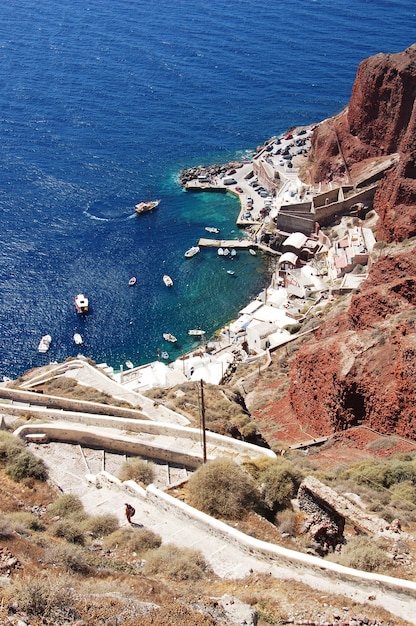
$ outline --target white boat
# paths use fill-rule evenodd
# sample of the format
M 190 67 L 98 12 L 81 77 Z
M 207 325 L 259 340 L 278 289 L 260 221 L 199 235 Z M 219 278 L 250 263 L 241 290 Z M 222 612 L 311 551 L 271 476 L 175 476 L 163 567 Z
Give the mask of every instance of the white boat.
M 134 365 L 133 365 L 132 361 L 128 360 L 125 363 L 128 369 L 133 369 Z
M 236 256 L 237 253 L 235 249 L 231 249 L 230 254 L 232 256 Z
M 200 250 L 199 246 L 192 246 L 191 248 L 186 251 L 184 256 L 187 258 L 190 258 L 196 255 Z
M 169 355 L 168 352 L 164 351 L 162 351 L 161 354 L 161 358 L 166 360 L 169 359 Z
M 210 226 L 204 228 L 208 232 L 218 234 L 220 231 L 220 229 L 216 227 L 208 227 Z
M 155 201 L 151 201 L 141 202 L 135 205 L 135 209 L 136 213 L 141 214 L 150 211 L 154 209 L 160 204 L 160 200 L 153 200 Z
M 130 278 L 128 283 L 130 287 L 135 285 L 137 281 L 136 276 L 135 278 L 134 276 Z
M 257 254 L 255 250 L 251 248 L 249 248 L 249 253 L 254 256 L 258 255 Z
M 76 311 L 79 313 L 87 313 L 89 309 L 89 303 L 88 298 L 83 295 L 85 294 L 77 294 L 74 301 L 75 303 Z
M 236 273 L 232 270 L 227 270 L 227 274 L 232 275 L 233 275 Z
M 223 255 L 226 256 L 228 256 L 230 253 L 229 249 L 227 248 L 226 247 L 223 251 Z
M 163 281 L 166 286 L 169 287 L 173 286 L 173 281 L 170 276 L 169 276 L 165 274 L 163 277 Z
M 204 330 L 196 329 L 190 329 L 192 330 L 188 330 L 188 335 L 193 336 L 201 336 L 206 334 Z
M 163 338 L 164 340 L 169 342 L 174 343 L 178 340 L 177 339 L 173 334 L 169 333 L 163 333 Z
M 41 353 L 45 353 L 49 350 L 52 339 L 52 337 L 48 334 L 44 336 L 43 336 L 40 341 L 38 347 L 38 351 Z
M 224 250 L 221 246 L 219 249 L 218 247 L 218 254 L 219 256 L 223 256 L 224 254 Z
M 81 335 L 79 333 L 75 333 L 73 336 L 73 341 L 74 339 L 75 344 L 79 345 L 83 344 L 83 340 Z

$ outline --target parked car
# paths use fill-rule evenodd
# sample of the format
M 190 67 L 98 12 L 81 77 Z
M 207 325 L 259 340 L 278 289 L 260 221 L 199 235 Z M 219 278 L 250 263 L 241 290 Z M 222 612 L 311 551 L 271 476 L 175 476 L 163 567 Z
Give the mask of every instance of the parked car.
M 239 193 L 243 193 L 243 189 L 241 187 L 237 186 L 235 189 L 235 191 L 237 191 Z
M 300 136 L 305 134 L 308 132 L 304 129 L 299 130 L 296 134 L 298 135 L 296 136 Z
M 293 134 L 291 133 L 287 133 L 289 134 L 286 134 L 284 138 L 285 140 L 289 140 L 293 138 Z

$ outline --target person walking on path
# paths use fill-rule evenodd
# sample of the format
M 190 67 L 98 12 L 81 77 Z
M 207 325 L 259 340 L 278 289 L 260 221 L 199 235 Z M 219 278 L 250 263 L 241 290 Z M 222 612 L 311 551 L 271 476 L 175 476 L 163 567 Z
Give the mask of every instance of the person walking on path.
M 125 513 L 128 523 L 131 524 L 131 518 L 135 515 L 135 511 L 134 507 L 130 504 L 129 503 L 125 503 Z

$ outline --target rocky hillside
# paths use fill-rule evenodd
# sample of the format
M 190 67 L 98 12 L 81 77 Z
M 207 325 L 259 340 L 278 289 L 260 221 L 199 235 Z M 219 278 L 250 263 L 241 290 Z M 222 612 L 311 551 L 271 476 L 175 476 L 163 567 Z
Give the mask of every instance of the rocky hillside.
M 389 170 L 380 184 L 374 202 L 374 208 L 378 214 L 377 239 L 390 243 L 375 259 L 368 279 L 361 290 L 352 296 L 349 305 L 344 312 L 330 316 L 316 332 L 314 338 L 301 346 L 291 364 L 288 373 L 290 384 L 288 395 L 273 407 L 277 418 L 282 410 L 288 420 L 288 413 L 301 424 L 303 432 L 311 431 L 323 435 L 355 425 L 364 424 L 380 432 L 416 439 L 416 305 L 415 285 L 416 279 L 415 242 L 404 241 L 416 234 L 416 112 L 415 108 L 416 80 L 416 45 L 399 54 L 379 54 L 364 61 L 359 66 L 348 109 L 318 126 L 313 135 L 313 175 L 316 180 L 346 180 L 351 173 L 365 167 L 368 160 L 397 152 L 400 158 L 398 164 Z
M 400 159 L 398 165 L 389 171 L 379 186 L 374 205 L 379 215 L 378 238 L 389 242 L 402 240 L 416 234 L 415 206 L 416 202 L 416 115 L 415 105 L 416 85 L 416 43 L 403 52 L 396 54 L 378 54 L 363 61 L 359 65 L 349 105 L 343 112 L 319 125 L 312 138 L 313 162 L 312 175 L 315 181 L 335 180 L 353 183 L 362 168 L 375 159 L 398 152 Z

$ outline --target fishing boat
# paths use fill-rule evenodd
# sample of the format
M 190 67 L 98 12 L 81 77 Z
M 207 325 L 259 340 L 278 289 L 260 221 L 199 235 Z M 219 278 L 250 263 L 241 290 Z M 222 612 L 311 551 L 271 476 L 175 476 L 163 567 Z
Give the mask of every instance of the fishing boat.
M 45 353 L 49 350 L 52 339 L 51 335 L 47 334 L 48 335 L 43 336 L 40 341 L 38 347 L 38 351 L 41 353 Z
M 249 252 L 252 256 L 256 256 L 256 254 L 257 254 L 255 250 L 251 248 L 249 248 Z
M 192 330 L 188 330 L 188 335 L 193 336 L 200 336 L 205 335 L 205 331 L 204 330 L 196 329 L 190 329 Z
M 168 287 L 172 287 L 173 285 L 173 281 L 170 276 L 169 276 L 165 274 L 163 277 L 163 281 L 166 286 Z
M 75 302 L 76 311 L 81 314 L 82 313 L 87 313 L 89 309 L 89 303 L 88 298 L 83 295 L 85 294 L 77 294 L 75 297 L 74 304 Z
M 200 250 L 199 246 L 192 246 L 191 248 L 186 251 L 184 255 L 186 258 L 190 258 L 196 255 Z
M 164 340 L 169 342 L 174 343 L 178 340 L 177 339 L 173 334 L 169 333 L 163 333 L 163 338 Z
M 130 278 L 128 283 L 130 287 L 135 285 L 137 281 L 136 276 L 135 278 L 134 276 Z
M 79 333 L 75 333 L 73 336 L 73 341 L 74 339 L 75 344 L 80 345 L 84 344 L 83 343 L 83 340 L 81 335 Z
M 218 234 L 220 231 L 220 229 L 216 227 L 210 227 L 208 226 L 204 229 L 208 232 Z
M 152 201 L 151 200 L 147 201 L 141 202 L 135 205 L 135 210 L 137 214 L 140 214 L 148 212 L 154 209 L 160 204 L 160 200 L 156 200 Z

